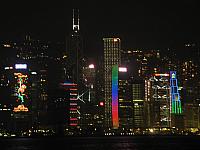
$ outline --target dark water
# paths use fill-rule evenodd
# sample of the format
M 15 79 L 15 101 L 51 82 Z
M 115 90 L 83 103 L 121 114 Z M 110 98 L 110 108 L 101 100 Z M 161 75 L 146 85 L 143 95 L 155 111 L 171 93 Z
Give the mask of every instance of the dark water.
M 189 150 L 193 149 L 200 150 L 200 137 L 198 136 L 186 136 L 184 137 L 172 136 L 128 136 L 122 136 L 118 137 L 68 137 L 60 138 L 62 137 L 56 138 L 16 138 L 0 139 L 0 150 L 44 150 L 48 149 L 63 150 Z

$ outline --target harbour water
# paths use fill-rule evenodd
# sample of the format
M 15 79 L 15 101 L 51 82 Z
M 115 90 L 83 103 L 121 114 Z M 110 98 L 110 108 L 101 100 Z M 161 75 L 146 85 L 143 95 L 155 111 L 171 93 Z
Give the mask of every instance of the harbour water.
M 48 149 L 65 150 L 189 150 L 193 149 L 198 150 L 200 149 L 200 136 L 112 136 L 107 136 L 103 137 L 57 137 L 27 138 L 23 137 L 17 138 L 4 138 L 0 139 L 0 149 L 3 150 L 44 150 Z

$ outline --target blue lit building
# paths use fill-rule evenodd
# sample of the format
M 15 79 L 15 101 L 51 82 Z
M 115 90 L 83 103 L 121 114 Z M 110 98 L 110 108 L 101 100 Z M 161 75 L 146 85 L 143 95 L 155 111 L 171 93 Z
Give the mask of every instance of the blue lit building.
M 176 75 L 176 71 L 170 71 L 170 85 L 171 91 L 170 89 L 171 93 L 171 113 L 174 114 L 181 114 L 182 112 L 182 108 L 181 104 L 180 97 L 178 90 L 178 87 Z

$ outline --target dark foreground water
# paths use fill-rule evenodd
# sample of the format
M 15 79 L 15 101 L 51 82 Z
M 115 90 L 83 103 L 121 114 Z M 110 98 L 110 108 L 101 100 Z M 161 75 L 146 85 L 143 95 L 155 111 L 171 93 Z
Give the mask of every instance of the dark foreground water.
M 117 137 L 73 137 L 41 138 L 12 138 L 0 139 L 0 150 L 44 150 L 48 149 L 63 150 L 189 150 L 193 149 L 200 150 L 200 136 L 164 136 L 121 136 Z

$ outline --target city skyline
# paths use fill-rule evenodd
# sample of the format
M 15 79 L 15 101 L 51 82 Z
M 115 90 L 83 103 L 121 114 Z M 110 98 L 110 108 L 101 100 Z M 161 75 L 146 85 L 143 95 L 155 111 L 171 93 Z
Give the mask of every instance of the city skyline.
M 69 36 L 72 30 L 72 8 L 80 8 L 80 29 L 84 42 L 84 50 L 88 55 L 93 56 L 101 51 L 101 46 L 103 42 L 103 37 L 113 36 L 114 37 L 120 37 L 123 42 L 122 48 L 165 48 L 174 45 L 180 45 L 192 42 L 198 42 L 200 38 L 199 33 L 198 10 L 196 1 L 184 1 L 186 0 L 180 2 L 182 3 L 169 1 L 164 3 L 154 1 L 148 2 L 139 2 L 133 1 L 133 5 L 130 0 L 129 2 L 115 1 L 103 2 L 83 1 L 85 2 L 78 1 L 65 3 L 41 2 L 29 2 L 31 3 L 15 2 L 11 3 L 7 2 L 2 3 L 4 7 L 1 11 L 0 17 L 1 17 L 3 21 L 0 29 L 1 39 L 17 38 L 19 35 L 30 34 L 40 39 L 65 42 L 67 36 Z
M 38 3 L 13 3 L 9 5 L 5 3 L 1 15 L 3 22 L 0 31 L 0 77 L 0 88 L 1 94 L 0 112 L 2 136 L 12 134 L 21 136 L 42 135 L 100 135 L 169 134 L 177 134 L 186 135 L 190 133 L 196 135 L 200 133 L 200 63 L 199 58 L 200 54 L 197 15 L 195 2 L 182 1 L 181 3 L 160 3 L 155 1 L 145 2 L 123 3 L 119 1 L 104 3 L 103 1 L 98 3 L 89 1 L 76 3 L 48 3 L 44 2 Z M 92 57 L 97 59 L 91 62 Z M 190 21 L 186 20 L 189 16 Z

